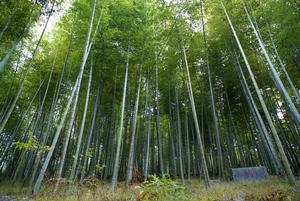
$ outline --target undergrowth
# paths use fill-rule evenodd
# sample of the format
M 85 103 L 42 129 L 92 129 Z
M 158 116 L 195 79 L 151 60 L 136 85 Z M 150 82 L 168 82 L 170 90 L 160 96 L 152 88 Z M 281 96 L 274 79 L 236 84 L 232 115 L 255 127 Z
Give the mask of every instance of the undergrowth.
M 62 184 L 56 193 L 53 193 L 54 189 L 54 184 L 49 183 L 44 185 L 41 191 L 37 196 L 33 197 L 27 195 L 29 191 L 25 184 L 5 182 L 0 182 L 0 195 L 11 195 L 23 198 L 24 197 L 38 201 L 110 201 L 233 201 L 238 199 L 248 201 L 300 201 L 300 189 L 295 189 L 298 191 L 292 191 L 287 182 L 281 179 L 271 177 L 267 180 L 263 181 L 243 182 L 229 182 L 213 180 L 209 189 L 205 188 L 204 184 L 197 179 L 186 180 L 184 186 L 178 179 L 178 181 L 171 179 L 169 176 L 165 175 L 162 177 L 150 176 L 149 180 L 143 183 L 134 183 L 128 186 L 126 186 L 125 182 L 120 182 L 116 191 L 112 192 L 110 189 L 110 184 L 106 182 L 102 182 L 97 180 L 93 180 L 93 186 L 90 182 L 86 182 L 85 185 L 78 185 L 70 186 L 67 184 Z

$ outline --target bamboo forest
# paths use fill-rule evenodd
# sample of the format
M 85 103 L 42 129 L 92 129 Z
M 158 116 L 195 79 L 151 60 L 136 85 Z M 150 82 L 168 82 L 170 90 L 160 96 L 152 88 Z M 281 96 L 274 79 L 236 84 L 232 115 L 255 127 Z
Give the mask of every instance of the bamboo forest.
M 170 200 L 247 201 L 300 200 L 300 4 L 298 0 L 64 0 L 0 0 L 0 201 L 33 200 L 104 200 L 159 201 Z

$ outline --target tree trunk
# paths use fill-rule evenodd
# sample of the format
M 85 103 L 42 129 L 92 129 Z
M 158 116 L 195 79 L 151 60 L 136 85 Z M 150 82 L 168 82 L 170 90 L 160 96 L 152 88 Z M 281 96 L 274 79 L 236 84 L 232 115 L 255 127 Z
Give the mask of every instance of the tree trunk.
M 180 113 L 178 97 L 178 88 L 176 85 L 175 89 L 176 103 L 176 107 L 177 131 L 177 139 L 179 159 L 180 174 L 183 185 L 184 183 L 184 177 L 183 162 L 182 139 L 181 122 L 180 117 Z
M 160 122 L 159 102 L 159 98 L 158 81 L 158 68 L 157 64 L 155 68 L 156 86 L 155 91 L 156 109 L 155 107 L 156 115 L 156 126 L 157 140 L 158 150 L 159 166 L 160 174 L 163 175 L 164 173 L 163 155 L 162 139 L 161 135 Z
M 53 1 L 52 7 L 47 19 L 46 23 L 41 34 L 37 43 L 34 50 L 28 66 L 20 82 L 18 90 L 12 103 L 7 113 L 3 119 L 0 125 L 0 134 L 1 134 L 5 127 L 5 126 L 13 111 L 19 98 L 25 82 L 25 80 L 27 76 L 32 65 L 32 63 L 38 50 L 40 44 L 43 37 L 49 21 L 54 9 L 55 1 Z M 0 71 L 1 73 L 1 69 L 0 67 Z
M 216 135 L 216 139 L 218 155 L 218 169 L 219 175 L 222 179 L 224 175 L 223 172 L 223 168 L 224 170 L 222 151 L 221 147 L 220 132 L 219 124 L 218 120 L 215 107 L 214 93 L 213 90 L 211 74 L 209 60 L 208 48 L 207 44 L 206 33 L 204 18 L 203 6 L 202 5 L 202 0 L 200 0 L 200 11 L 202 26 L 203 34 L 204 46 L 206 58 L 206 62 L 208 75 L 209 84 L 210 92 L 210 96 L 211 110 L 213 118 Z
M 94 0 L 93 3 L 93 7 L 91 12 L 89 28 L 88 30 L 85 48 L 83 55 L 82 63 L 80 69 L 77 79 L 74 85 L 70 96 L 66 107 L 64 111 L 60 122 L 55 133 L 50 149 L 47 155 L 45 160 L 38 178 L 36 182 L 34 187 L 33 192 L 35 195 L 39 190 L 43 179 L 51 158 L 52 156 L 56 145 L 61 131 L 64 125 L 66 118 L 77 88 L 80 89 L 81 82 L 84 69 L 88 55 L 89 51 L 90 46 L 91 48 L 90 39 L 91 33 L 94 16 L 96 5 L 96 0 Z
M 269 65 L 276 85 L 280 93 L 287 103 L 288 107 L 289 108 L 294 119 L 298 126 L 300 127 L 300 115 L 295 106 L 289 95 L 280 78 L 268 54 L 263 41 L 254 25 L 250 15 L 245 5 L 243 7 L 250 23 L 253 30 L 255 34 L 261 48 L 262 48 L 263 54 L 264 54 Z
M 194 121 L 195 126 L 196 130 L 196 135 L 200 151 L 200 155 L 202 163 L 203 173 L 204 171 L 205 183 L 206 187 L 209 187 L 210 185 L 209 179 L 209 175 L 206 162 L 204 148 L 201 137 L 199 125 L 197 115 L 194 99 L 189 71 L 189 69 L 186 55 L 186 51 L 184 45 L 185 44 L 182 44 L 183 56 L 184 54 L 186 81 L 189 94 L 190 102 L 191 104 Z
M 127 185 L 131 182 L 132 178 L 133 167 L 134 159 L 135 140 L 137 119 L 137 116 L 139 104 L 140 91 L 141 81 L 141 72 L 140 74 L 138 84 L 137 95 L 134 110 L 133 125 L 131 138 L 129 154 L 128 161 L 127 170 L 127 174 L 126 181 Z
M 273 123 L 270 115 L 265 103 L 261 94 L 261 92 L 257 84 L 254 76 L 247 58 L 241 45 L 235 30 L 233 26 L 229 16 L 223 3 L 222 0 L 220 1 L 221 5 L 226 16 L 228 22 L 233 33 L 235 39 L 237 43 L 247 68 L 256 91 L 258 97 L 261 104 L 266 117 L 272 131 L 277 146 L 284 165 L 285 171 L 288 177 L 289 181 L 292 186 L 295 186 L 295 178 L 290 167 L 289 163 L 284 151 L 280 140 L 278 136 L 277 132 Z
M 91 88 L 92 74 L 93 62 L 92 60 L 90 71 L 88 85 L 86 94 L 85 98 L 85 104 L 83 113 L 82 118 L 80 129 L 78 136 L 76 149 L 75 156 L 72 166 L 71 172 L 69 180 L 70 180 L 70 183 L 74 183 L 74 182 L 76 179 L 76 174 L 75 176 L 76 171 L 79 154 L 82 140 L 84 130 L 85 126 L 86 117 L 89 103 L 90 89 Z M 79 92 L 80 88 L 78 88 L 78 92 L 77 93 Z
M 123 131 L 123 124 L 124 116 L 125 104 L 127 88 L 128 73 L 129 63 L 129 46 L 128 44 L 127 58 L 125 76 L 123 92 L 122 104 L 121 115 L 119 132 L 117 144 L 117 147 L 115 160 L 113 172 L 112 182 L 111 186 L 111 190 L 114 191 L 117 185 L 118 176 L 119 170 L 121 144 L 122 137 Z

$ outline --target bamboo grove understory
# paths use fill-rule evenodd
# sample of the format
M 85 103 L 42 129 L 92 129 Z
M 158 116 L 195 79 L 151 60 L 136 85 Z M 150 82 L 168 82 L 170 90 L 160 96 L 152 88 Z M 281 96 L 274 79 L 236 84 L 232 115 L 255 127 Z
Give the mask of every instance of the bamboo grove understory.
M 111 189 L 115 190 L 120 180 L 128 184 L 145 180 L 151 175 L 169 175 L 183 183 L 193 177 L 200 178 L 208 188 L 212 179 L 231 180 L 231 168 L 265 166 L 269 173 L 286 178 L 292 187 L 296 185 L 295 176 L 300 174 L 300 78 L 300 2 L 291 0 L 244 1 L 240 0 L 156 1 L 152 0 L 74 0 L 70 1 L 56 0 L 1 1 L 0 14 L 0 178 L 29 186 L 33 193 L 38 193 L 44 181 L 51 180 L 55 181 L 55 192 L 64 181 L 70 185 L 77 183 L 83 184 L 87 178 L 94 177 L 111 183 Z M 61 10 L 66 11 L 50 30 L 51 23 Z

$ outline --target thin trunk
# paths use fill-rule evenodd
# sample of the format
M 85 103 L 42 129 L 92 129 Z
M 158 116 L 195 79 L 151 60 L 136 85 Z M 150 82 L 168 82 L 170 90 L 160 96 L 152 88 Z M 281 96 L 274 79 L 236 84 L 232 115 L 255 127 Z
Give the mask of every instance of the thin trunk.
M 2 38 L 4 33 L 7 29 L 9 26 L 12 20 L 11 21 L 11 17 L 10 15 L 5 25 L 0 33 L 0 41 Z
M 127 185 L 132 179 L 133 166 L 134 160 L 135 138 L 136 132 L 137 116 L 139 104 L 140 91 L 141 81 L 141 75 L 140 73 L 138 84 L 137 95 L 134 110 L 133 125 L 131 139 L 129 154 L 127 169 L 127 174 L 126 181 Z
M 116 65 L 115 71 L 115 75 L 113 91 L 112 109 L 111 112 L 110 125 L 108 133 L 107 132 L 105 151 L 105 167 L 103 177 L 105 180 L 110 172 L 110 171 L 113 161 L 113 157 L 112 157 L 114 153 L 115 139 L 116 131 L 115 133 L 116 121 L 116 108 L 115 110 L 116 102 L 116 98 L 117 80 L 117 67 Z M 110 137 L 111 133 L 114 136 Z M 110 147 L 110 152 L 109 150 Z
M 0 63 L 0 72 L 2 72 L 10 57 L 13 52 L 18 46 L 22 40 L 26 32 L 26 27 L 23 31 L 23 32 L 15 42 L 11 48 L 9 50 L 5 56 Z
M 69 125 L 64 142 L 62 151 L 62 155 L 60 161 L 58 169 L 57 178 L 57 182 L 54 191 L 55 193 L 58 187 L 59 181 L 61 180 L 63 168 L 64 166 L 66 154 L 70 138 L 72 130 L 72 129 L 74 126 L 74 122 L 75 118 L 76 108 L 78 100 L 78 96 L 79 90 L 76 90 L 75 95 L 75 99 L 74 101 L 69 123 Z M 69 46 L 68 52 L 66 57 L 65 66 L 67 61 L 70 49 L 70 43 Z
M 182 140 L 181 122 L 180 117 L 180 113 L 178 97 L 178 87 L 175 87 L 176 106 L 177 128 L 177 136 L 178 148 L 179 160 L 180 174 L 182 182 L 183 184 L 184 182 L 184 177 L 183 162 Z
M 158 83 L 158 67 L 156 64 L 155 70 L 156 84 L 155 91 L 156 109 L 155 107 L 156 115 L 156 128 L 157 138 L 158 150 L 159 166 L 160 174 L 163 175 L 164 173 L 163 155 L 162 139 L 161 135 L 160 122 L 159 102 L 159 98 Z
M 213 119 L 216 135 L 216 139 L 218 155 L 218 172 L 220 177 L 223 178 L 224 174 L 223 173 L 223 168 L 224 170 L 222 151 L 221 146 L 220 131 L 219 124 L 216 112 L 215 105 L 214 94 L 213 90 L 210 66 L 209 62 L 209 58 L 206 33 L 204 18 L 204 15 L 202 3 L 202 0 L 200 0 L 200 10 L 203 34 L 204 46 L 206 58 L 206 61 L 208 76 L 209 83 L 210 93 L 211 113 L 212 112 Z
M 200 155 L 202 163 L 203 173 L 204 171 L 205 183 L 206 187 L 209 187 L 210 185 L 209 179 L 209 175 L 206 162 L 204 148 L 201 137 L 199 125 L 197 115 L 193 94 L 190 76 L 188 64 L 185 47 L 184 48 L 184 44 L 182 44 L 182 48 L 184 56 L 185 65 L 186 81 L 189 94 L 190 102 L 191 104 L 194 121 L 194 123 L 196 130 L 196 134 L 199 147 L 200 151 Z
M 284 63 L 279 54 L 275 44 L 272 36 L 271 33 L 269 33 L 273 49 L 274 49 L 275 53 L 276 56 L 280 64 L 280 66 L 282 70 L 286 76 L 287 79 L 290 85 L 293 92 L 299 103 L 300 103 L 300 96 L 299 92 L 296 88 L 288 73 Z
M 119 133 L 118 137 L 116 154 L 114 166 L 113 173 L 111 188 L 112 191 L 114 191 L 117 185 L 118 175 L 119 171 L 120 159 L 121 143 L 123 131 L 123 124 L 124 116 L 125 104 L 127 88 L 128 73 L 129 63 L 129 44 L 128 46 L 128 50 L 127 52 L 128 56 L 126 64 L 125 78 L 124 82 L 123 95 L 122 102 L 121 117 L 120 122 Z
M 43 147 L 45 143 L 46 140 L 45 139 L 46 135 L 42 135 L 41 137 L 39 150 L 37 152 L 37 156 L 36 156 L 34 165 L 33 170 L 29 184 L 29 188 L 30 186 L 31 188 L 34 181 L 34 177 L 35 178 L 38 167 L 39 160 L 40 158 L 41 152 L 43 152 Z M 55 58 L 54 60 L 51 71 L 49 77 L 49 79 L 47 85 L 42 102 L 40 106 L 40 108 L 38 112 L 37 120 L 38 122 L 42 114 L 43 110 L 43 108 L 47 95 L 51 80 L 54 66 L 55 64 Z M 45 123 L 42 120 L 41 124 Z
M 240 76 L 241 84 L 243 88 L 247 101 L 255 119 L 257 124 L 258 129 L 259 129 L 261 134 L 261 138 L 263 141 L 265 145 L 265 147 L 268 153 L 277 175 L 280 174 L 281 170 L 281 165 L 277 155 L 277 153 L 269 136 L 268 132 L 256 105 L 252 96 L 246 80 L 242 70 L 239 63 L 237 63 L 237 68 L 239 76 Z
M 99 87 L 98 90 L 95 103 L 94 103 L 92 115 L 93 115 L 92 118 L 90 127 L 88 137 L 86 148 L 85 151 L 83 148 L 83 154 L 84 156 L 83 163 L 84 161 L 81 173 L 80 184 L 82 184 L 85 176 L 85 171 L 87 163 L 88 158 L 87 153 L 89 150 L 90 145 L 94 129 L 94 126 L 97 112 L 99 95 Z M 90 84 L 92 79 L 93 67 L 93 59 L 92 62 L 89 77 L 89 86 Z M 95 154 L 94 152 L 93 154 Z
M 188 180 L 190 180 L 191 164 L 190 160 L 191 162 L 190 146 L 189 132 L 188 121 L 188 108 L 185 104 L 185 143 L 186 148 L 185 152 L 186 150 L 187 162 L 187 172 Z M 187 100 L 186 103 L 187 105 Z M 202 133 L 204 133 L 203 131 Z
M 147 123 L 146 130 L 146 140 L 145 149 L 146 147 L 145 155 L 144 176 L 144 180 L 146 180 L 148 176 L 149 159 L 150 149 L 150 143 L 151 125 L 151 112 L 149 102 L 149 91 L 150 83 L 149 66 L 147 69 L 146 92 L 145 99 L 145 109 L 147 120 L 146 125 Z
M 261 94 L 261 92 L 257 84 L 254 76 L 247 58 L 241 45 L 235 30 L 233 26 L 229 16 L 223 3 L 222 0 L 220 0 L 222 7 L 234 36 L 247 68 L 256 91 L 258 97 L 261 104 L 266 117 L 272 131 L 277 146 L 284 165 L 285 171 L 288 177 L 289 181 L 292 186 L 295 186 L 295 178 L 290 167 L 289 163 L 284 151 L 283 147 L 271 118 L 270 114 L 268 110 Z
M 272 74 L 274 78 L 275 83 L 280 93 L 287 103 L 287 105 L 295 121 L 300 128 L 300 115 L 295 106 L 289 95 L 280 78 L 278 73 L 275 68 L 268 54 L 265 46 L 263 41 L 254 25 L 254 24 L 248 11 L 245 5 L 244 4 L 244 9 L 252 28 L 255 34 L 261 48 L 263 52 L 270 67 Z
M 93 62 L 92 60 L 89 76 L 89 78 L 87 90 L 85 98 L 86 98 L 85 103 L 80 129 L 78 136 L 76 148 L 75 157 L 73 162 L 70 176 L 69 181 L 70 179 L 70 183 L 74 183 L 75 179 L 76 181 L 76 177 L 75 173 L 76 171 L 79 154 L 84 130 L 85 126 L 86 117 L 88 109 L 90 93 L 91 84 L 92 78 L 92 74 Z M 77 93 L 79 92 L 80 88 L 78 88 L 78 92 Z
M 90 21 L 85 48 L 83 55 L 82 63 L 80 69 L 77 79 L 74 85 L 70 96 L 66 107 L 64 111 L 60 122 L 55 133 L 50 149 L 47 155 L 39 175 L 34 187 L 33 192 L 35 195 L 40 189 L 40 187 L 46 171 L 55 148 L 61 131 L 63 127 L 69 110 L 77 88 L 80 89 L 81 82 L 84 69 L 86 61 L 88 56 L 89 50 L 90 47 L 91 49 L 92 44 L 90 44 L 90 38 L 94 16 L 96 5 L 96 0 L 94 0 L 93 3 L 93 7 L 91 13 Z
M 28 74 L 30 69 L 31 69 L 32 63 L 38 50 L 40 44 L 44 35 L 46 29 L 54 9 L 55 1 L 53 1 L 51 11 L 48 16 L 47 21 L 45 25 L 37 43 L 34 50 L 28 66 L 20 82 L 18 90 L 16 93 L 15 97 L 7 113 L 3 119 L 0 125 L 0 133 L 2 133 L 8 120 L 10 117 L 14 109 L 19 98 L 25 82 L 25 80 Z M 1 72 L 1 67 L 0 70 Z

